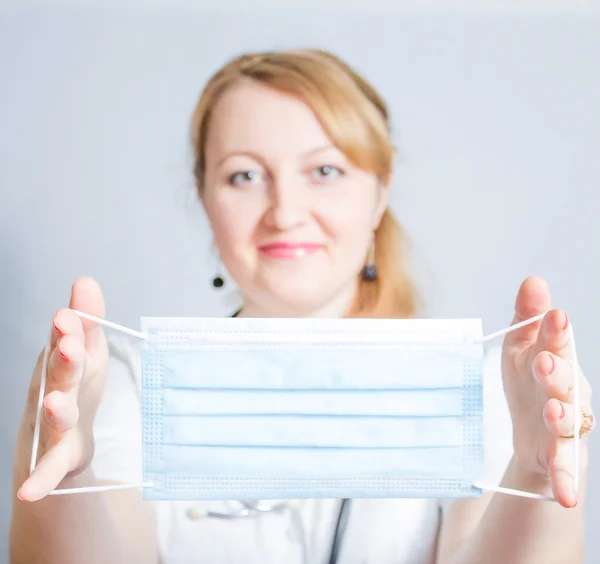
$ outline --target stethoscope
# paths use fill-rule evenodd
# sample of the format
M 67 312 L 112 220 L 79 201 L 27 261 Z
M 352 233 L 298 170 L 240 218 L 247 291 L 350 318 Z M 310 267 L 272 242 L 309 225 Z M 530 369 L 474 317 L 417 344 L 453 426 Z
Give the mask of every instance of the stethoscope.
M 205 511 L 205 516 L 212 518 L 233 520 L 242 518 L 251 517 L 264 513 L 280 512 L 290 507 L 290 503 L 285 501 L 274 504 L 270 504 L 260 501 L 249 501 L 242 500 L 234 502 L 227 501 L 223 502 L 231 510 L 228 512 L 221 512 L 210 510 Z M 233 507 L 234 503 L 238 504 L 242 507 Z
M 228 513 L 209 510 L 205 512 L 206 517 L 232 520 L 257 516 L 261 514 L 279 512 L 289 509 L 298 509 L 289 501 L 284 501 L 273 504 L 260 501 L 246 501 L 242 500 L 235 502 L 224 502 L 232 510 Z M 337 564 L 343 538 L 347 525 L 350 507 L 350 499 L 343 499 L 341 503 L 332 541 L 328 564 Z M 232 507 L 232 503 L 237 503 L 241 506 L 236 508 Z M 306 563 L 306 547 L 303 547 L 304 551 L 304 560 Z M 237 317 L 240 311 L 239 309 L 231 317 Z
M 206 517 L 219 519 L 232 520 L 260 516 L 260 514 L 280 512 L 289 509 L 298 509 L 292 506 L 294 502 L 284 501 L 273 504 L 260 501 L 249 501 L 242 500 L 234 502 L 224 501 L 230 512 L 221 512 L 212 510 L 208 510 L 204 513 Z M 331 545 L 330 556 L 328 562 L 330 564 L 337 564 L 343 538 L 347 525 L 349 515 L 350 503 L 350 499 L 343 499 L 340 508 Z M 234 503 L 240 504 L 237 508 L 233 506 Z

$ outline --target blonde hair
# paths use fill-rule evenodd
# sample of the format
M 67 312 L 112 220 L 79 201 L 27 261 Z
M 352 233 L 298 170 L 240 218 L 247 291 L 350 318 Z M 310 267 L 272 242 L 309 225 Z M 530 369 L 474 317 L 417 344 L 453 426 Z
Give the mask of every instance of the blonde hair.
M 333 142 L 355 166 L 374 173 L 383 184 L 390 181 L 395 148 L 390 139 L 389 115 L 385 102 L 369 83 L 337 56 L 321 50 L 293 50 L 247 54 L 232 59 L 209 80 L 195 108 L 192 123 L 192 135 L 195 165 L 194 170 L 198 190 L 202 191 L 205 166 L 205 147 L 209 123 L 214 105 L 225 91 L 241 78 L 250 78 L 278 90 L 298 97 L 310 106 Z M 354 303 L 347 315 L 353 317 L 415 317 L 418 309 L 416 291 L 407 273 L 404 251 L 404 233 L 388 208 L 374 234 L 376 280 L 360 280 Z

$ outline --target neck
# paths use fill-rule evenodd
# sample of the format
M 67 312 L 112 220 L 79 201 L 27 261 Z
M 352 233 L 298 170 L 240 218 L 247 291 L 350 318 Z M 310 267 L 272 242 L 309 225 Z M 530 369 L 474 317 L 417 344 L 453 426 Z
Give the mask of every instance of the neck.
M 351 308 L 356 294 L 357 286 L 353 285 L 343 292 L 339 292 L 329 301 L 316 307 L 308 307 L 304 308 L 300 307 L 296 304 L 285 304 L 282 308 L 282 304 L 260 304 L 249 299 L 244 299 L 244 304 L 237 317 L 272 318 L 280 318 L 284 317 L 289 318 L 340 318 L 346 316 Z

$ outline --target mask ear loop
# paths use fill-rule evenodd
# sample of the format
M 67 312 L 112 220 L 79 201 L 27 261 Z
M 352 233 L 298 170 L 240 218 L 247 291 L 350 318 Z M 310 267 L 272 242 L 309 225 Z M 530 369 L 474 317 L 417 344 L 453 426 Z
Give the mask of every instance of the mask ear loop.
M 573 369 L 574 373 L 573 389 L 574 427 L 573 439 L 574 443 L 574 488 L 576 494 L 579 488 L 580 458 L 580 441 L 579 430 L 581 425 L 580 400 L 579 394 L 580 388 L 580 379 L 574 335 L 572 324 L 569 323 L 567 330 L 569 340 L 571 344 Z M 497 486 L 487 485 L 482 483 L 474 482 L 473 486 L 484 491 L 488 491 L 533 499 L 548 501 L 556 501 L 555 497 L 538 494 Z M 545 317 L 546 313 L 543 313 L 501 330 L 495 332 L 475 341 L 478 345 L 523 327 L 541 320 Z
M 40 381 L 40 389 L 38 399 L 30 465 L 30 475 L 32 474 L 36 466 L 39 447 L 41 424 L 41 419 L 46 386 L 49 360 L 51 349 L 51 334 L 50 334 L 45 348 L 42 363 Z M 49 495 L 66 495 L 80 493 L 86 493 L 130 489 L 137 489 L 147 487 L 153 487 L 153 482 L 146 482 L 141 484 L 124 484 L 105 486 L 99 486 L 57 489 L 49 493 Z M 129 335 L 139 339 L 145 340 L 149 337 L 147 334 L 76 310 L 72 310 L 80 317 Z

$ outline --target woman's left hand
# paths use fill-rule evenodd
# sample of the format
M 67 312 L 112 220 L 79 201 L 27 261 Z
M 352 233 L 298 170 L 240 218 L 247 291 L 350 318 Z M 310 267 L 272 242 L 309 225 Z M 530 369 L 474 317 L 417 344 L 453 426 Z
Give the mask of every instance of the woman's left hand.
M 563 310 L 551 309 L 550 296 L 547 285 L 542 278 L 532 277 L 524 281 L 520 288 L 516 301 L 514 324 L 548 311 L 542 320 L 507 334 L 504 343 L 502 357 L 503 384 L 512 418 L 515 455 L 517 466 L 521 471 L 540 476 L 547 481 L 548 490 L 563 507 L 574 507 L 577 503 L 573 473 L 575 456 L 573 434 L 581 429 L 574 429 L 573 386 L 575 370 L 579 372 L 580 384 L 579 402 L 580 406 L 579 424 L 594 425 L 591 407 L 592 391 L 579 366 L 573 366 L 573 349 L 568 330 L 569 318 Z M 585 468 L 587 460 L 587 443 L 585 434 L 581 441 L 581 469 Z

